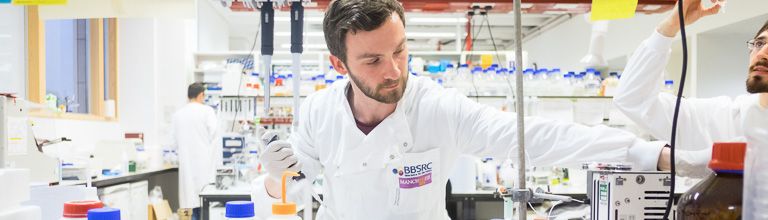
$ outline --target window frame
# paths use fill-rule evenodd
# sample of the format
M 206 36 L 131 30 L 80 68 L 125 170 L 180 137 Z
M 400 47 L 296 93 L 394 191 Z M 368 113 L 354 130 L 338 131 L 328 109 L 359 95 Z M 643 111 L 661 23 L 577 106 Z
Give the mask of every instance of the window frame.
M 117 18 L 92 18 L 88 20 L 90 29 L 89 36 L 89 81 L 88 98 L 89 114 L 78 113 L 56 112 L 44 110 L 31 110 L 29 115 L 37 117 L 82 120 L 117 121 L 119 117 L 117 106 L 119 102 L 118 85 L 117 81 L 118 77 L 118 33 Z M 27 56 L 27 99 L 32 102 L 44 103 L 46 94 L 45 27 L 45 22 L 40 16 L 38 6 L 26 6 Z M 107 99 L 115 101 L 115 117 L 106 117 L 105 104 Z M 105 97 L 105 89 L 109 90 L 108 97 Z M 105 61 L 105 44 L 107 48 L 107 55 Z M 106 88 L 104 83 L 105 77 L 108 81 Z M 106 30 L 108 39 L 104 38 Z M 105 30 L 104 23 L 108 24 Z

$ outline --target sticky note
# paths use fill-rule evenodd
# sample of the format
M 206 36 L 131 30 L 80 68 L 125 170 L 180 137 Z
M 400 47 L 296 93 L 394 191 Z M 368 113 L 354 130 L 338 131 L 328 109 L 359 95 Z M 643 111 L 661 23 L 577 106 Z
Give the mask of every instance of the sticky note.
M 67 4 L 67 0 L 12 0 L 12 3 L 16 5 L 63 5 Z
M 636 9 L 638 4 L 638 0 L 592 0 L 591 17 L 591 21 L 606 20 L 612 20 L 617 19 L 630 18 L 634 17 Z

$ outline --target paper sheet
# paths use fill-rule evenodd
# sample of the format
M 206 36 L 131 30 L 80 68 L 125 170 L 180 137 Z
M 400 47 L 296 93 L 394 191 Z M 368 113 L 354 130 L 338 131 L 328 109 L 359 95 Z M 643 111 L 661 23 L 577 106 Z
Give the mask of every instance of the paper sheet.
M 606 20 L 611 20 L 627 18 L 631 18 L 635 16 L 635 12 L 638 4 L 638 0 L 592 0 L 591 17 L 591 21 Z
M 23 155 L 27 154 L 27 149 L 28 121 L 26 117 L 8 117 L 8 128 L 6 132 L 8 144 L 8 155 Z

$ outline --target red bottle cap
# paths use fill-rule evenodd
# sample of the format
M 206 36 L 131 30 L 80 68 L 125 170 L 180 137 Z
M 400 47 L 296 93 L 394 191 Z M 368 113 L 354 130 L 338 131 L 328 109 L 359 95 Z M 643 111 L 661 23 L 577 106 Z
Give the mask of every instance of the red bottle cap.
M 86 218 L 88 210 L 93 209 L 100 208 L 104 207 L 101 201 L 71 201 L 64 203 L 63 217 L 68 218 Z
M 744 162 L 746 151 L 746 143 L 740 142 L 734 142 L 730 143 L 714 143 L 712 150 L 712 158 L 708 165 L 709 168 L 713 170 L 719 170 L 744 171 Z

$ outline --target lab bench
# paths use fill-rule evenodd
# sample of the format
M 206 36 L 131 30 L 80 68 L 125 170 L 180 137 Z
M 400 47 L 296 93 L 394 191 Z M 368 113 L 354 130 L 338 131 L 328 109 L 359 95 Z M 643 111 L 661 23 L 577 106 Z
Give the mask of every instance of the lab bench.
M 147 181 L 147 186 L 148 190 L 146 194 L 156 186 L 160 186 L 163 194 L 163 198 L 168 201 L 172 210 L 177 210 L 179 206 L 178 195 L 178 167 L 173 166 L 152 169 L 146 169 L 131 173 L 114 176 L 99 176 L 91 181 L 91 186 L 96 187 L 100 197 L 104 194 L 104 189 L 125 184 Z M 87 181 L 81 180 L 77 180 L 73 181 L 63 181 L 56 183 L 51 184 L 53 185 L 85 185 Z

